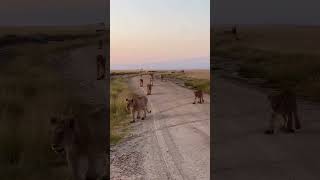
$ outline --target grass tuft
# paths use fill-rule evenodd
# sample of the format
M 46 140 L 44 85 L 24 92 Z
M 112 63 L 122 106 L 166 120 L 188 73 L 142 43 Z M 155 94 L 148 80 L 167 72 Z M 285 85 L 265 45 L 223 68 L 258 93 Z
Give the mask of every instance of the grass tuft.
M 129 128 L 130 120 L 128 116 L 129 115 L 127 111 L 126 110 L 126 98 L 132 95 L 131 94 L 129 90 L 129 89 L 127 80 L 126 80 L 122 78 L 116 78 L 111 80 L 110 85 L 110 125 L 111 129 L 110 142 L 111 144 L 115 144 L 119 142 L 123 137 L 127 135 Z

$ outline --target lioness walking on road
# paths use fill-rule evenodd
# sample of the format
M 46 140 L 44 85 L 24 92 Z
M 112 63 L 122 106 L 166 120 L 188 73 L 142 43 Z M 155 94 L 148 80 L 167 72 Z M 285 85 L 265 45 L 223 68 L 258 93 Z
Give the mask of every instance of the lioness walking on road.
M 153 85 L 153 78 L 150 78 L 150 82 L 149 85 L 150 83 L 152 87 Z
M 127 110 L 132 113 L 133 120 L 131 121 L 132 123 L 135 122 L 135 115 L 137 112 L 137 118 L 139 118 L 140 112 L 141 111 L 145 112 L 144 113 L 143 117 L 140 119 L 143 120 L 146 118 L 146 112 L 151 113 L 151 110 L 148 111 L 148 107 L 147 109 L 148 104 L 148 100 L 146 96 L 136 96 L 131 99 L 126 99 L 127 105 Z
M 106 68 L 105 69 L 106 63 L 105 59 L 102 55 L 98 55 L 96 59 L 97 69 L 97 80 L 100 80 L 105 78 Z
M 140 82 L 140 87 L 143 87 L 143 79 L 141 77 Z
M 194 92 L 194 96 L 195 96 L 193 104 L 196 104 L 196 99 L 199 98 L 199 103 L 201 103 L 199 104 L 204 103 L 203 94 L 204 93 L 200 90 L 198 90 Z
M 147 84 L 147 95 L 151 95 L 152 88 L 152 84 Z
M 154 75 L 152 72 L 150 75 L 150 84 L 153 85 Z
M 280 128 L 284 128 L 285 129 L 289 132 L 295 132 L 296 129 L 301 129 L 301 124 L 299 118 L 298 119 L 297 106 L 296 97 L 294 92 L 290 90 L 285 90 L 281 92 L 276 94 L 272 94 L 268 96 L 271 105 L 272 111 L 270 122 L 270 126 L 268 130 L 265 131 L 266 134 L 272 134 L 277 133 Z M 295 127 L 293 127 L 293 120 L 294 122 Z

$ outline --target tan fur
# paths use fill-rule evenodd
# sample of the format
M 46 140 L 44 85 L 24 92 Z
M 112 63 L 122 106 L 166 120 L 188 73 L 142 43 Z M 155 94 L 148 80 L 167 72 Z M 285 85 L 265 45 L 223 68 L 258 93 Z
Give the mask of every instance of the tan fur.
M 143 79 L 141 77 L 140 82 L 140 87 L 143 87 Z
M 153 78 L 150 78 L 150 83 L 149 83 L 152 87 L 153 85 Z
M 297 106 L 295 94 L 291 91 L 289 90 L 285 90 L 283 91 L 278 93 L 270 94 L 268 98 L 270 102 L 272 110 L 270 121 L 270 126 L 266 133 L 270 134 L 277 133 L 281 127 L 291 132 L 295 132 L 295 129 L 300 129 L 301 127 L 300 121 L 298 117 L 297 110 Z M 295 123 L 294 122 L 295 128 L 293 126 L 293 120 Z
M 150 75 L 150 83 L 153 87 L 154 74 L 152 72 Z
M 198 91 L 194 91 L 194 96 L 195 96 L 193 104 L 196 104 L 196 99 L 199 98 L 199 103 L 201 103 L 199 104 L 204 103 L 203 94 L 204 93 L 200 90 L 196 90 Z
M 152 88 L 152 84 L 147 84 L 147 95 L 151 95 Z
M 73 114 L 64 115 L 66 114 L 57 117 L 53 117 L 50 121 L 52 136 L 52 149 L 58 154 L 63 155 L 66 159 L 72 175 L 72 180 L 81 180 L 102 178 L 105 177 L 106 162 L 105 155 L 105 144 L 97 144 L 97 139 L 101 139 L 98 134 L 96 135 L 90 130 L 89 125 L 85 122 L 90 121 L 92 122 L 96 120 L 92 119 L 82 119 L 82 123 L 80 123 L 81 117 L 76 118 Z M 98 133 L 100 133 L 97 127 L 93 129 Z
M 127 105 L 127 110 L 131 112 L 133 119 L 132 123 L 133 122 L 135 122 L 135 115 L 137 112 L 137 118 L 141 118 L 138 116 L 140 115 L 140 111 L 143 111 L 144 115 L 142 118 L 143 121 L 146 117 L 146 112 L 151 113 L 151 110 L 148 111 L 147 107 L 148 105 L 148 100 L 146 96 L 136 96 L 131 99 L 126 99 Z

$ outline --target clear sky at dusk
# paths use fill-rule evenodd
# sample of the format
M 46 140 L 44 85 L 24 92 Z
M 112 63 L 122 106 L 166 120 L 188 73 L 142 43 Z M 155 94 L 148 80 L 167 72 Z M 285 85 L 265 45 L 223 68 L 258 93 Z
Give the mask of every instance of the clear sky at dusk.
M 110 23 L 111 32 L 110 36 L 111 42 L 111 68 L 117 65 L 131 65 L 130 67 L 136 67 L 132 65 L 149 64 L 153 63 L 157 64 L 163 62 L 171 62 L 192 61 L 196 63 L 198 59 L 200 64 L 203 60 L 207 60 L 209 66 L 210 38 L 210 0 L 111 0 L 110 9 L 111 18 Z

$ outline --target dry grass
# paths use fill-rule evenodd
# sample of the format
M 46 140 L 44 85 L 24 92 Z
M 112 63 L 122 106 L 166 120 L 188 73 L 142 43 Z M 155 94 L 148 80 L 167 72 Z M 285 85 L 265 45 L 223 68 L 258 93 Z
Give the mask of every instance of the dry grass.
M 72 34 L 84 34 L 95 33 L 95 30 L 100 26 L 94 25 L 88 25 L 86 26 L 24 26 L 8 27 L 4 26 L 0 27 L 0 37 L 6 35 L 10 34 L 21 35 L 41 34 L 53 35 Z
M 218 28 L 214 36 L 215 36 L 214 55 L 218 56 L 236 59 L 241 63 L 239 73 L 243 76 L 250 78 L 259 78 L 266 79 L 268 84 L 276 87 L 291 86 L 297 89 L 298 94 L 320 100 L 320 93 L 315 93 L 320 91 L 318 84 L 320 79 L 320 54 L 318 50 L 320 43 L 320 27 L 305 27 L 283 26 L 266 27 L 264 26 L 250 26 L 246 27 L 240 27 L 239 32 L 240 40 L 236 41 L 230 34 L 226 34 L 222 32 L 223 30 Z
M 203 79 L 210 80 L 210 70 L 185 70 L 185 72 L 186 76 L 197 79 Z
M 131 94 L 129 90 L 127 79 L 120 78 L 116 78 L 116 79 L 111 80 L 110 85 L 110 130 L 111 128 L 110 142 L 111 144 L 115 144 L 119 142 L 121 139 L 127 135 L 129 129 L 130 120 L 128 116 L 129 115 L 127 111 L 126 110 L 126 103 L 125 99 L 129 97 Z
M 239 46 L 248 48 L 252 48 L 269 51 L 273 51 L 285 53 L 296 53 L 311 54 L 315 54 L 319 55 L 318 47 L 320 47 L 320 27 L 311 27 L 283 26 L 240 26 L 238 30 L 240 39 L 240 41 L 231 41 L 229 35 L 224 35 L 222 32 L 227 28 L 216 28 L 215 35 L 215 41 L 229 41 L 229 43 L 225 43 L 223 47 L 230 46 Z M 221 49 L 221 46 L 216 47 Z
M 179 71 L 163 72 L 160 74 L 164 75 L 165 78 L 168 78 L 173 80 L 177 80 L 183 82 L 184 86 L 188 88 L 197 90 L 201 90 L 208 94 L 210 94 L 210 70 L 190 70 L 183 72 Z

